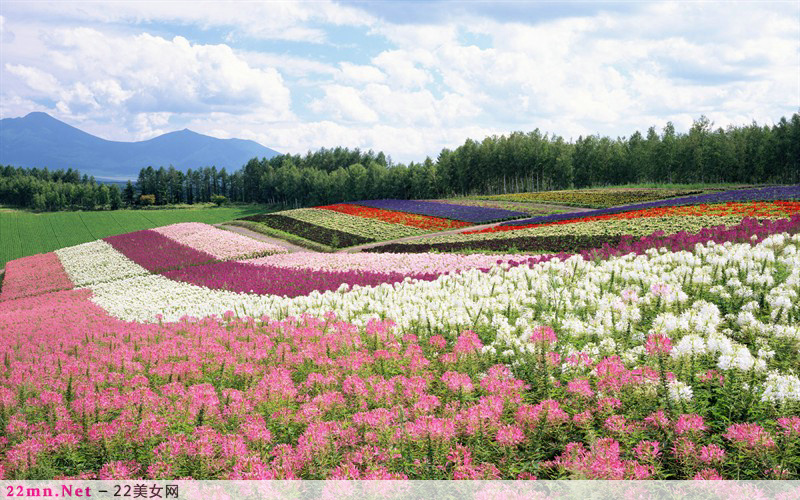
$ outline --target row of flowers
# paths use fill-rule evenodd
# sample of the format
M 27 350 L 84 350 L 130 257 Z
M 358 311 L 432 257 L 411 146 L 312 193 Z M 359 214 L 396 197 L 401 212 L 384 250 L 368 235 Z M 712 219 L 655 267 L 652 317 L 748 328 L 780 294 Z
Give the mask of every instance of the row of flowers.
M 208 254 L 217 260 L 229 260 L 255 257 L 276 254 L 287 253 L 286 249 L 280 246 L 260 241 L 238 234 L 229 232 L 203 223 L 190 222 L 174 224 L 154 229 L 152 230 L 179 243 Z
M 581 216 L 577 215 L 572 219 L 544 223 L 523 225 L 502 225 L 475 231 L 466 231 L 461 234 L 474 234 L 494 232 L 512 231 L 529 228 L 612 220 L 623 220 L 627 221 L 645 218 L 700 217 L 727 217 L 731 216 L 769 218 L 785 218 L 800 213 L 800 202 L 784 201 L 774 201 L 772 202 L 731 202 L 716 204 L 705 204 L 649 208 L 612 214 Z
M 302 208 L 279 212 L 276 214 L 330 229 L 334 229 L 358 236 L 379 240 L 385 240 L 424 234 L 429 231 L 405 225 L 386 222 L 382 220 L 347 214 L 331 210 L 312 208 Z
M 429 231 L 438 231 L 448 229 L 467 227 L 472 223 L 442 218 L 381 209 L 342 203 L 338 204 L 316 207 L 318 209 L 330 210 L 335 212 L 367 218 L 380 220 L 389 223 L 412 227 Z
M 657 231 L 672 233 L 683 231 L 696 232 L 708 227 L 723 225 L 734 225 L 740 223 L 744 217 L 735 215 L 725 216 L 683 216 L 661 217 L 646 217 L 634 219 L 618 219 L 592 220 L 574 224 L 559 224 L 537 225 L 533 227 L 501 226 L 492 226 L 493 231 L 437 235 L 425 238 L 426 243 L 444 243 L 495 240 L 502 240 L 513 238 L 551 236 L 596 236 L 625 235 L 638 237 L 647 235 Z
M 503 220 L 525 217 L 528 213 L 480 206 L 472 206 L 450 203 L 445 203 L 430 201 L 404 200 L 393 199 L 383 199 L 379 200 L 366 200 L 354 202 L 350 204 L 387 210 L 437 217 L 473 223 L 486 223 Z
M 471 206 L 501 209 L 516 212 L 520 212 L 525 213 L 531 216 L 540 215 L 545 215 L 575 210 L 564 207 L 549 206 L 545 203 L 539 204 L 524 202 L 518 202 L 495 200 L 488 200 L 477 198 L 451 198 L 447 199 L 425 200 L 443 203 L 454 204 L 464 206 Z
M 734 190 L 690 196 L 685 196 L 631 205 L 611 207 L 578 214 L 573 213 L 555 214 L 506 222 L 502 225 L 524 225 L 539 224 L 590 216 L 614 214 L 636 210 L 665 207 L 710 204 L 731 202 L 776 201 L 800 200 L 800 184 L 791 186 L 779 186 L 764 188 Z
M 691 252 L 655 250 L 591 261 L 578 256 L 539 262 L 509 262 L 485 272 L 470 270 L 421 281 L 343 290 L 290 299 L 213 291 L 149 275 L 93 285 L 90 290 L 71 290 L 0 302 L 0 349 L 5 360 L 0 366 L 0 472 L 7 480 L 52 477 L 116 479 L 146 478 L 249 479 L 301 478 L 312 479 L 559 479 L 720 479 L 800 478 L 800 382 L 795 371 L 800 364 L 800 236 L 757 234 L 756 243 L 695 244 Z M 156 289 L 165 282 L 178 286 L 163 297 L 175 304 L 205 304 L 204 318 L 169 322 L 168 311 L 154 323 L 125 322 L 97 307 L 113 296 L 102 289 L 115 285 L 116 300 L 156 312 L 161 302 Z M 207 317 L 224 296 L 254 309 Z M 148 290 L 134 287 L 138 280 L 150 280 Z
M 8 300 L 73 288 L 73 284 L 65 273 L 58 257 L 53 253 L 25 257 L 11 261 L 6 266 L 0 293 L 0 301 Z
M 241 220 L 263 225 L 269 228 L 290 234 L 307 240 L 334 248 L 341 248 L 374 242 L 375 238 L 361 236 L 335 229 L 324 227 L 277 213 L 273 214 L 262 214 L 244 217 Z
M 518 193 L 487 196 L 486 199 L 493 200 L 515 202 L 547 202 L 590 207 L 595 208 L 603 208 L 635 203 L 640 203 L 668 198 L 698 194 L 702 192 L 697 190 L 656 189 L 616 188 L 605 188 L 603 189 L 585 189 Z

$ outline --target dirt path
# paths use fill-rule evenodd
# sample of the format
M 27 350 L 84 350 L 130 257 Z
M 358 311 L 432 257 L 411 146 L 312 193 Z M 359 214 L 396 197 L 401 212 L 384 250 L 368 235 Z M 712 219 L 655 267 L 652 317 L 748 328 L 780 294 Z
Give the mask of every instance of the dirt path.
M 216 224 L 217 227 L 237 233 L 254 239 L 279 246 L 287 249 L 289 253 L 304 252 L 310 252 L 311 250 L 304 248 L 281 239 L 268 236 L 248 229 L 243 227 L 223 224 Z

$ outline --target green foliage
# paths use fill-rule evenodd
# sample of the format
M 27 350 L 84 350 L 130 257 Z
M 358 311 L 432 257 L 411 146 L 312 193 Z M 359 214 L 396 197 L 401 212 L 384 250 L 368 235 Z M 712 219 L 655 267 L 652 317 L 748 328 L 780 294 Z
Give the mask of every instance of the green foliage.
M 213 195 L 211 198 L 212 203 L 216 204 L 217 206 L 221 206 L 227 203 L 227 198 L 223 195 Z
M 143 206 L 147 206 L 154 205 L 156 199 L 155 195 L 149 194 L 144 194 L 139 196 L 139 204 Z

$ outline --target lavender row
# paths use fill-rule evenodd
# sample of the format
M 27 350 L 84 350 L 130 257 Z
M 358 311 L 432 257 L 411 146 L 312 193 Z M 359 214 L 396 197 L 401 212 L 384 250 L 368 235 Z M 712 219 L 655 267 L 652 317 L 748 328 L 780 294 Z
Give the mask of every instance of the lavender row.
M 314 291 L 324 292 L 337 290 L 341 285 L 377 286 L 386 283 L 402 282 L 406 278 L 431 281 L 438 277 L 440 273 L 426 273 L 406 274 L 395 272 L 384 273 L 361 270 L 345 271 L 311 271 L 301 268 L 293 269 L 281 267 L 246 264 L 241 262 L 229 261 L 218 263 L 184 268 L 161 273 L 168 278 L 214 289 L 248 293 L 294 297 L 307 295 Z
M 144 230 L 112 236 L 103 239 L 118 251 L 137 264 L 152 272 L 159 272 L 189 266 L 195 266 L 216 261 L 215 257 L 208 253 L 200 251 L 186 245 L 177 242 L 153 230 Z
M 475 223 L 485 223 L 527 216 L 527 213 L 494 208 L 475 206 L 468 206 L 437 202 L 390 199 L 383 199 L 379 200 L 367 200 L 347 203 L 349 204 L 422 215 Z
M 800 199 L 800 185 L 792 186 L 778 186 L 763 188 L 736 190 L 682 197 L 637 204 L 614 207 L 583 212 L 554 214 L 506 222 L 501 225 L 509 226 L 537 224 L 560 221 L 593 216 L 614 214 L 643 209 L 676 206 L 717 203 L 734 202 L 768 201 L 785 200 L 795 200 Z

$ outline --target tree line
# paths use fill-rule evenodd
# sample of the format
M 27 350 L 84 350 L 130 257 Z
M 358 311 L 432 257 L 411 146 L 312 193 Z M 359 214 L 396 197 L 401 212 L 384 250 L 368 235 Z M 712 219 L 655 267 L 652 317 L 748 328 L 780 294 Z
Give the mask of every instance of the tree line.
M 363 199 L 388 198 L 424 199 L 456 195 L 508 193 L 635 183 L 800 183 L 800 114 L 795 113 L 788 119 L 784 117 L 772 126 L 753 124 L 716 129 L 704 115 L 694 122 L 688 133 L 678 133 L 670 122 L 659 130 L 652 126 L 643 134 L 637 130 L 630 137 L 613 139 L 596 135 L 582 136 L 573 141 L 537 130 L 487 137 L 480 142 L 470 139 L 454 150 L 443 149 L 434 160 L 429 157 L 420 163 L 395 164 L 383 153 L 338 147 L 297 155 L 285 154 L 266 159 L 254 158 L 234 173 L 211 166 L 183 172 L 172 167 L 142 168 L 136 182 L 121 188 L 99 184 L 75 171 L 0 168 L 0 202 L 39 209 L 94 208 L 205 202 L 221 200 L 289 206 L 310 206 Z

